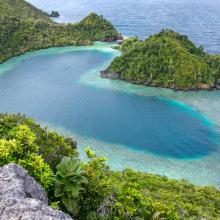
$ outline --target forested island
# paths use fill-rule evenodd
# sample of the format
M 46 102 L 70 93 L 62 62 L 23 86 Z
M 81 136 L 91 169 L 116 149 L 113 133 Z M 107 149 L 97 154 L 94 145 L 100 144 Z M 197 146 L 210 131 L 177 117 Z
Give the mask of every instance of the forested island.
M 158 87 L 169 88 L 176 90 L 195 90 L 204 89 L 209 90 L 215 88 L 220 88 L 220 55 L 213 55 L 206 53 L 202 47 L 197 47 L 189 40 L 187 36 L 181 35 L 171 30 L 164 30 L 150 37 L 144 41 L 139 40 L 136 38 L 130 38 L 124 41 L 118 48 L 122 51 L 122 55 L 114 60 L 108 68 L 107 70 L 101 72 L 101 76 L 105 78 L 120 79 L 136 84 Z
M 42 127 L 33 120 L 22 115 L 0 114 L 0 172 L 3 172 L 3 166 L 18 164 L 25 168 L 28 172 L 44 189 L 48 197 L 50 206 L 69 214 L 73 219 L 106 220 L 161 219 L 173 220 L 184 219 L 220 219 L 220 193 L 215 187 L 203 187 L 195 186 L 184 180 L 174 180 L 161 176 L 139 172 L 129 169 L 120 172 L 112 170 L 106 163 L 106 158 L 97 156 L 91 149 L 87 148 L 86 152 L 89 162 L 80 161 L 77 149 L 77 142 L 71 138 L 63 136 Z M 202 48 L 197 48 L 185 37 L 171 31 L 164 31 L 143 42 L 135 38 L 126 40 L 119 46 L 123 53 L 121 57 L 117 58 L 102 75 L 110 78 L 110 74 L 117 78 L 140 84 L 186 90 L 191 89 L 212 88 L 217 85 L 219 74 L 219 56 L 207 55 Z M 36 8 L 23 0 L 0 0 L 0 63 L 14 56 L 33 50 L 57 46 L 74 45 L 90 45 L 94 41 L 114 41 L 122 38 L 112 24 L 102 17 L 92 13 L 77 24 L 59 24 L 51 20 L 48 14 Z M 4 204 L 4 208 L 0 207 L 0 216 L 6 212 L 9 205 L 13 208 L 14 200 L 9 204 L 9 200 L 1 201 L 3 194 L 0 194 L 0 204 Z M 5 182 L 9 180 L 1 175 L 0 180 Z M 30 200 L 33 192 L 28 192 L 27 195 Z M 24 214 L 20 209 L 20 215 Z M 20 205 L 24 209 L 24 204 Z
M 81 21 L 74 24 L 60 24 L 55 22 L 50 19 L 48 14 L 36 8 L 23 0 L 18 0 L 14 1 L 8 0 L 0 0 L 0 63 L 11 57 L 22 54 L 26 52 L 44 48 L 72 45 L 78 46 L 81 45 L 91 45 L 95 41 L 114 41 L 121 38 L 121 36 L 116 30 L 111 23 L 94 13 L 91 13 Z

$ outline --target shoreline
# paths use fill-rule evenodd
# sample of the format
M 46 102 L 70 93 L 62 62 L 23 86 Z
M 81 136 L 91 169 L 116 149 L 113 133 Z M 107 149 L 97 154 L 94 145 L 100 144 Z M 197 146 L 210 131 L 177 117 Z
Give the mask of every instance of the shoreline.
M 213 85 L 212 87 L 208 87 L 205 85 L 201 85 L 200 89 L 199 87 L 194 89 L 184 89 L 174 88 L 167 86 L 161 86 L 153 85 L 147 82 L 140 82 L 138 81 L 125 79 L 121 78 L 119 74 L 115 72 L 110 73 L 107 69 L 105 70 L 100 71 L 100 77 L 105 79 L 118 80 L 123 81 L 134 85 L 138 85 L 155 88 L 167 89 L 171 89 L 172 91 L 179 92 L 192 92 L 207 91 L 220 90 L 220 85 Z
M 111 43 L 99 41 L 96 41 L 92 43 L 94 44 L 89 45 L 77 46 L 73 45 L 67 46 L 43 48 L 35 50 L 29 51 L 27 51 L 19 55 L 15 56 L 13 56 L 10 58 L 1 63 L 0 64 L 0 75 L 11 69 L 11 67 L 16 65 L 21 61 L 30 57 L 34 57 L 40 55 L 48 55 L 56 53 L 70 52 L 72 51 L 91 50 L 97 50 L 95 49 L 102 50 L 102 49 L 105 50 L 112 49 L 112 45 L 113 46 L 116 44 L 113 42 Z M 55 53 L 54 51 L 55 49 Z
M 59 47 L 69 47 L 74 46 L 79 47 L 88 46 L 92 46 L 96 43 L 94 42 L 111 43 L 119 43 L 117 42 L 121 40 L 120 39 L 116 40 L 117 41 L 110 39 L 109 40 L 101 41 L 91 41 L 85 44 L 65 44 L 61 45 L 57 44 L 59 45 L 42 46 L 35 48 L 27 48 L 26 50 L 17 52 L 14 54 L 6 57 L 1 60 L 0 59 L 0 64 L 2 64 L 15 57 L 16 57 L 26 54 L 24 53 L 33 52 L 43 49 L 47 49 Z

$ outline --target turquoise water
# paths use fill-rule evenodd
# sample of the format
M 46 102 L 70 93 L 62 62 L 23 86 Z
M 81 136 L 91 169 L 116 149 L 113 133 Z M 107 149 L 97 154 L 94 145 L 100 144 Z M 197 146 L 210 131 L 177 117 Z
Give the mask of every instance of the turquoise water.
M 212 184 L 220 187 L 219 176 L 220 167 L 218 162 L 219 154 L 219 146 L 218 133 L 219 121 L 214 119 L 219 117 L 219 104 L 220 95 L 219 91 L 190 93 L 174 92 L 170 90 L 150 88 L 132 85 L 124 82 L 99 78 L 99 71 L 105 68 L 119 52 L 110 48 L 111 45 L 98 43 L 91 47 L 76 47 L 54 48 L 39 51 L 11 59 L 0 66 L 0 112 L 21 112 L 33 117 L 41 123 L 68 135 L 72 136 L 78 141 L 81 158 L 85 160 L 84 147 L 89 144 L 99 155 L 103 155 L 109 158 L 109 164 L 115 169 L 122 169 L 126 167 L 131 167 L 138 170 L 161 174 L 176 178 L 186 178 L 197 184 Z M 216 111 L 213 115 L 212 110 Z

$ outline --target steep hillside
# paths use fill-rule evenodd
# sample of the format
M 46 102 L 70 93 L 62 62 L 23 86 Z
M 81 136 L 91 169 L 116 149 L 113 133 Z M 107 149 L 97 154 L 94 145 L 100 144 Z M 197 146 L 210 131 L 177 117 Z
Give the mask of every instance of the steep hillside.
M 140 41 L 135 38 L 126 40 L 119 48 L 123 51 L 122 56 L 115 59 L 111 64 L 107 70 L 102 72 L 102 77 L 107 77 L 125 80 L 137 84 L 170 88 L 180 90 L 213 89 L 217 84 L 218 78 L 220 74 L 220 61 L 219 56 L 210 55 L 204 52 L 202 47 L 197 48 L 187 37 L 170 30 L 164 30 L 156 35 L 150 36 L 146 41 Z
M 48 14 L 39 9 L 38 9 L 29 3 L 23 0 L 0 0 L 0 16 L 6 15 L 8 16 L 12 16 L 18 19 L 31 19 L 29 18 L 37 19 L 41 19 L 46 21 L 51 22 L 51 21 Z
M 4 2 L 1 6 L 0 11 L 0 63 L 13 56 L 19 55 L 25 52 L 43 48 L 71 45 L 90 45 L 94 41 L 113 41 L 119 39 L 120 35 L 112 25 L 111 23 L 106 20 L 101 16 L 99 16 L 94 13 L 89 14 L 85 19 L 78 23 L 72 24 L 58 24 L 49 19 L 46 14 L 27 3 L 23 0 L 16 0 L 14 4 L 8 4 L 13 1 L 8 0 L 5 2 L 0 0 Z M 30 11 L 31 16 L 28 15 Z
M 102 15 L 100 16 L 94 13 L 90 13 L 90 14 L 77 24 L 75 26 L 79 38 L 80 36 L 86 39 L 92 39 L 92 41 L 98 41 L 96 40 L 107 41 L 114 41 L 122 38 L 121 35 L 119 35 L 117 31 L 111 23 L 104 19 Z

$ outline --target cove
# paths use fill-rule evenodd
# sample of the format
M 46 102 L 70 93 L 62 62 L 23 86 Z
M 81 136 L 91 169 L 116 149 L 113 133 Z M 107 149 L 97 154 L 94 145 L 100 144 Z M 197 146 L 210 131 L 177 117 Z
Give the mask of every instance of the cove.
M 91 86 L 82 81 L 83 77 L 91 76 L 91 69 L 95 74 L 95 78 L 99 78 L 99 70 L 107 66 L 114 57 L 118 55 L 118 52 L 110 48 L 111 45 L 101 44 L 97 44 L 92 47 L 78 47 L 56 48 L 39 51 L 15 58 L 1 65 L 0 66 L 0 112 L 21 112 L 45 124 L 52 124 L 56 127 L 62 127 L 84 138 L 93 138 L 101 141 L 107 144 L 122 145 L 135 151 L 140 151 L 147 154 L 153 154 L 161 157 L 179 159 L 193 159 L 204 157 L 218 150 L 218 134 L 216 130 L 215 125 L 195 109 L 174 100 L 168 99 L 153 95 L 149 96 L 134 94 L 116 89 L 110 89 L 107 87 Z M 88 78 L 91 82 L 93 78 Z

